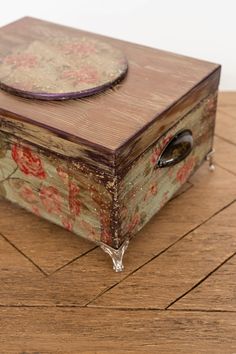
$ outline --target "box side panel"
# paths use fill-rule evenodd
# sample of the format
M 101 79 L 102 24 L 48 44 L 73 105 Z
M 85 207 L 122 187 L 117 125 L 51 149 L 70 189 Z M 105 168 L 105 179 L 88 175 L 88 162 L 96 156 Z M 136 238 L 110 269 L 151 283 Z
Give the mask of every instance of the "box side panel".
M 111 221 L 110 214 L 112 209 L 113 199 L 113 189 L 111 181 L 102 181 L 101 175 L 97 175 L 89 170 L 85 171 L 77 161 L 63 158 L 59 155 L 26 142 L 6 132 L 0 132 L 0 195 L 32 212 L 81 236 L 96 242 L 101 241 L 106 243 L 112 246 Z
M 118 149 L 116 153 L 116 169 L 119 174 L 123 174 L 136 159 L 162 136 L 164 132 L 171 128 L 174 124 L 184 116 L 200 102 L 218 89 L 221 69 L 219 66 L 217 69 L 203 80 L 179 100 L 175 102 L 160 114 L 157 114 L 149 124 L 143 126 L 141 130 Z M 137 121 L 139 118 L 139 111 L 137 106 Z M 157 103 L 158 106 L 158 97 L 156 97 Z M 155 97 L 155 89 L 153 94 Z
M 120 245 L 127 236 L 131 237 L 144 226 L 157 211 L 162 208 L 180 187 L 186 182 L 189 177 L 201 164 L 210 150 L 212 149 L 215 121 L 217 93 L 215 92 L 196 105 L 193 109 L 171 128 L 149 149 L 136 161 L 124 177 L 120 180 L 118 197 L 120 202 L 120 241 Z M 156 167 L 160 155 L 163 149 L 173 136 L 184 129 L 191 130 L 193 137 L 193 148 L 190 154 L 183 160 L 177 164 L 171 167 L 161 168 Z

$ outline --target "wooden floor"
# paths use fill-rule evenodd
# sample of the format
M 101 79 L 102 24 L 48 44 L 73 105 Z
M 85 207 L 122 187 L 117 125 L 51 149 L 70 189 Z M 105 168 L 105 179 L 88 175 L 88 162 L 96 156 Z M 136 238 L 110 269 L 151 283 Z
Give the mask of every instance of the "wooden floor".
M 5 201 L 0 200 L 0 354 L 85 353 L 186 353 L 231 354 L 236 353 L 236 136 L 236 93 L 220 94 L 215 142 L 217 167 L 215 173 L 208 172 L 206 163 L 182 190 L 132 241 L 125 257 L 125 272 L 117 274 L 112 271 L 110 258 L 97 247 L 60 228 L 29 214 L 23 210 Z

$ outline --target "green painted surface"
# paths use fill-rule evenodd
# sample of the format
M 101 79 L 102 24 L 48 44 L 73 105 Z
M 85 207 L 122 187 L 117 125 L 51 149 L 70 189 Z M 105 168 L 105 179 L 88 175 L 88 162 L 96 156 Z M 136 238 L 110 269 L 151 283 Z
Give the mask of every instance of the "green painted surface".
M 161 209 L 174 194 L 187 180 L 197 167 L 201 164 L 205 157 L 212 147 L 212 142 L 214 131 L 216 100 L 216 96 L 214 94 L 200 103 L 196 108 L 179 121 L 176 125 L 163 135 L 161 139 L 150 149 L 139 158 L 126 175 L 125 178 L 121 181 L 118 198 L 121 202 L 120 220 L 121 222 L 120 236 L 122 241 L 127 234 L 131 236 L 143 227 L 157 211 Z M 161 153 L 168 142 L 175 134 L 184 129 L 191 129 L 193 136 L 194 144 L 192 152 L 182 161 L 171 167 L 161 168 L 156 168 L 157 162 Z
M 104 186 L 95 181 L 92 174 L 85 174 L 68 162 L 70 160 L 64 160 L 53 154 L 47 155 L 41 150 L 14 138 L 6 133 L 0 133 L 0 192 L 4 197 L 34 213 L 84 237 L 96 241 L 104 240 L 103 241 L 111 244 L 110 222 L 111 196 Z
M 128 234 L 129 238 L 143 227 L 158 210 L 164 206 L 177 190 L 181 187 L 200 164 L 211 149 L 214 129 L 216 102 L 216 93 L 204 100 L 167 132 L 150 148 L 137 159 L 122 179 L 118 181 L 115 175 L 105 181 L 94 172 L 83 168 L 71 158 L 63 158 L 57 154 L 23 141 L 20 137 L 16 138 L 8 132 L 0 131 L 0 194 L 4 197 L 28 210 L 69 230 L 85 238 L 95 241 L 101 241 L 117 248 Z M 194 143 L 193 150 L 187 158 L 172 167 L 160 169 L 155 167 L 161 152 L 168 142 L 175 134 L 184 129 L 190 129 L 193 135 Z M 44 136 L 40 130 L 38 136 Z M 21 126 L 21 133 L 25 130 Z M 37 136 L 36 129 L 33 135 Z M 28 135 L 30 131 L 27 125 Z M 53 143 L 56 144 L 56 136 Z

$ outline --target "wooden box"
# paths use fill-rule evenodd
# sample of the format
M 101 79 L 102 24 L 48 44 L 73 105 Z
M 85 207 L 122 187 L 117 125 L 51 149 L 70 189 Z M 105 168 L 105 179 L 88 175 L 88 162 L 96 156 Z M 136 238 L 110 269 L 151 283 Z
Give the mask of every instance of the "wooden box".
M 220 69 L 219 65 L 178 55 L 53 24 L 31 18 L 25 18 L 0 29 L 0 145 L 0 195 L 38 215 L 98 244 L 112 257 L 114 269 L 118 271 L 123 269 L 122 258 L 129 239 L 139 231 L 159 209 L 163 207 L 207 157 L 211 159 Z M 63 85 L 55 75 L 53 84 L 58 90 L 58 97 L 46 92 L 50 85 L 37 91 L 34 86 L 36 81 L 43 85 L 52 74 L 49 70 L 52 61 L 62 69 L 66 64 L 67 54 L 80 55 L 88 62 L 94 53 L 93 41 L 102 41 L 101 53 L 106 52 L 106 45 L 124 54 L 127 59 L 116 54 L 120 66 L 115 77 L 110 69 L 111 82 L 98 84 L 100 92 L 94 95 L 92 87 L 87 88 L 94 77 L 93 73 L 83 77 L 86 89 L 69 97 L 63 90 Z M 56 55 L 45 63 L 48 53 L 48 47 L 43 46 L 46 41 L 59 43 L 64 52 L 65 63 L 61 63 Z M 73 73 L 66 66 L 68 73 L 64 76 L 66 83 L 75 85 Z M 109 61 L 102 69 L 103 74 L 114 60 Z M 13 73 L 17 73 L 15 80 L 11 82 Z M 24 76 L 17 76 L 21 69 Z M 29 94 L 34 89 L 36 96 Z M 84 98 L 67 99 L 90 95 Z M 82 80 L 80 74 L 78 82 Z

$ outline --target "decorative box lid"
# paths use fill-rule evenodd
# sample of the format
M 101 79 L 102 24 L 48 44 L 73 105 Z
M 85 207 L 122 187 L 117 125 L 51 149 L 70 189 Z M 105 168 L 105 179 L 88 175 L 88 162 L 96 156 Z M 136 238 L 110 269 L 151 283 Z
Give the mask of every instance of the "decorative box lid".
M 67 35 L 64 31 L 44 29 L 39 26 L 28 26 L 20 21 L 20 31 L 15 39 L 15 33 L 13 40 L 7 42 L 6 46 L 2 45 L 0 68 L 0 88 L 17 95 L 27 98 L 32 98 L 44 100 L 59 100 L 72 99 L 84 97 L 99 93 L 121 81 L 125 76 L 127 72 L 128 66 L 127 60 L 123 52 L 119 49 L 90 35 L 83 35 L 81 32 L 76 35 Z M 21 31 L 27 30 L 27 36 L 22 37 Z
M 35 67 L 37 85 L 50 94 L 54 94 L 57 87 L 57 94 L 79 92 L 83 96 L 89 94 L 101 92 L 90 97 L 61 101 L 45 101 L 20 97 L 0 90 L 0 115 L 5 116 L 44 127 L 63 138 L 87 146 L 89 150 L 94 152 L 91 158 L 96 158 L 96 151 L 104 158 L 104 164 L 121 169 L 129 164 L 153 143 L 176 119 L 176 115 L 180 118 L 198 101 L 207 96 L 208 92 L 218 88 L 220 69 L 219 65 L 167 52 L 58 25 L 32 18 L 26 17 L 0 29 L 0 81 L 6 90 L 12 84 L 7 81 L 1 73 L 9 74 L 9 68 L 18 75 L 18 80 L 21 85 L 24 71 L 19 70 L 21 66 Z M 63 63 L 58 57 L 58 66 L 62 72 L 58 79 L 55 75 L 58 85 L 48 84 L 46 61 L 53 59 L 55 46 L 63 49 L 69 56 L 68 63 Z M 77 61 L 75 69 L 80 77 L 76 82 L 75 74 L 66 65 L 71 64 L 79 52 L 83 52 L 85 56 L 94 50 L 102 57 L 96 62 L 95 71 L 92 62 L 90 66 L 91 72 L 79 72 L 81 62 Z M 33 78 L 30 74 L 24 86 L 19 86 L 21 91 L 32 92 Z M 24 48 L 22 57 L 17 56 L 18 52 L 14 52 L 14 48 Z M 25 48 L 25 43 L 30 43 L 30 51 Z M 101 59 L 101 66 L 96 65 Z M 126 57 L 128 61 L 128 74 L 127 69 Z M 85 79 L 81 85 L 81 77 Z M 76 38 L 81 39 L 78 44 Z M 75 85 L 75 91 L 71 88 Z

